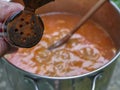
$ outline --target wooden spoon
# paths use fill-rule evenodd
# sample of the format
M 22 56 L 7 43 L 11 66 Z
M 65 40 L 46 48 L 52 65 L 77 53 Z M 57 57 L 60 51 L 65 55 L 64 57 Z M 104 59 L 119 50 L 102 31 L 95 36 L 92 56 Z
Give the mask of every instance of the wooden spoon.
M 92 16 L 104 3 L 108 0 L 99 0 L 89 11 L 85 14 L 78 24 L 79 25 L 77 25 L 72 29 L 74 30 L 72 30 L 61 39 L 59 40 L 55 43 L 54 43 L 48 47 L 48 50 L 51 50 L 60 46 L 67 42 L 76 31 L 80 29 L 79 28 Z

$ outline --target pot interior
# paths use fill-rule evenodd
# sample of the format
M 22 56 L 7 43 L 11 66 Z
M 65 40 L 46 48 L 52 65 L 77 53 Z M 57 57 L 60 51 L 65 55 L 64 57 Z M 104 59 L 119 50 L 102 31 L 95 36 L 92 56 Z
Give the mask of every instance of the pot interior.
M 98 24 L 104 28 L 104 29 L 110 36 L 114 42 L 117 48 L 117 54 L 118 54 L 120 47 L 120 42 L 119 38 L 120 34 L 120 15 L 116 9 L 109 3 L 111 2 L 106 2 L 92 17 L 91 19 L 95 21 Z M 85 13 L 99 0 L 89 0 L 89 2 L 86 0 L 68 0 L 70 1 L 64 0 L 55 0 L 55 1 L 48 4 L 39 8 L 40 9 L 37 9 L 36 13 L 41 14 L 53 12 L 64 12 L 73 13 L 81 16 L 81 17 L 85 15 Z M 12 1 L 19 2 L 22 4 L 23 4 L 22 0 L 14 0 Z

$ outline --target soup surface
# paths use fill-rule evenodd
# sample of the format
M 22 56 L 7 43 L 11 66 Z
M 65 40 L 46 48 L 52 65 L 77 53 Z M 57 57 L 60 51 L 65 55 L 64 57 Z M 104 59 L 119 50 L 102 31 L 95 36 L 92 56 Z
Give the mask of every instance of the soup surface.
M 89 21 L 81 27 L 79 31 L 75 33 L 67 43 L 57 48 L 50 51 L 47 49 L 51 44 L 55 42 L 59 39 L 63 37 L 67 33 L 74 28 L 77 23 L 79 22 L 80 18 L 79 16 L 71 14 L 65 13 L 48 13 L 50 14 L 45 14 L 41 16 L 45 26 L 45 31 L 41 41 L 34 47 L 27 49 L 20 48 L 17 53 L 14 53 L 10 55 L 10 56 L 6 58 L 13 64 L 22 69 L 33 73 L 48 76 L 71 76 L 84 74 L 92 71 L 97 69 L 107 63 L 108 63 L 111 58 L 115 55 L 116 51 L 115 45 L 114 44 L 109 36 L 105 31 L 104 33 L 104 29 L 92 21 Z

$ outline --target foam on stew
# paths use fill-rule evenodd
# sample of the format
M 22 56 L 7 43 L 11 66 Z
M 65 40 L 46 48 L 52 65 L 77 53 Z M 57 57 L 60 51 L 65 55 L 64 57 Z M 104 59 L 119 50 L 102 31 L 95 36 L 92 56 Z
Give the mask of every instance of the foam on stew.
M 13 64 L 18 67 L 29 72 L 41 75 L 48 76 L 56 76 L 60 77 L 65 76 L 72 76 L 84 74 L 90 72 L 99 68 L 109 62 L 116 52 L 116 48 L 112 40 L 109 35 L 105 32 L 103 28 L 95 23 L 96 22 L 90 21 L 90 20 L 81 27 L 78 32 L 75 33 L 68 42 L 60 47 L 50 51 L 47 49 L 50 45 L 58 40 L 68 33 L 71 30 L 76 26 L 80 19 L 80 16 L 72 14 L 66 13 L 48 13 L 50 14 L 45 14 L 41 16 L 45 27 L 44 34 L 41 41 L 34 47 L 27 49 L 20 48 L 17 53 L 10 54 L 10 56 L 6 58 Z

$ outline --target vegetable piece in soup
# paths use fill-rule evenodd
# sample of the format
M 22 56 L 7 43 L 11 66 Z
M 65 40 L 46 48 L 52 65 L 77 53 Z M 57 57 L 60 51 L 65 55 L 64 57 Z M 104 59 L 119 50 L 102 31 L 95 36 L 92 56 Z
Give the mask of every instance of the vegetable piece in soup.
M 56 76 L 60 77 L 67 76 L 72 76 L 84 74 L 90 72 L 99 68 L 110 61 L 113 56 L 115 55 L 116 51 L 115 45 L 109 36 L 104 30 L 104 29 L 92 21 L 89 21 L 82 26 L 79 30 L 79 31 L 75 33 L 67 43 L 57 48 L 50 51 L 47 49 L 50 45 L 58 40 L 68 33 L 69 31 L 73 29 L 80 19 L 80 17 L 76 15 L 65 13 L 51 13 L 42 15 L 42 19 L 44 23 L 45 28 L 44 32 L 45 31 L 41 41 L 34 47 L 27 49 L 20 48 L 17 53 L 11 54 L 9 58 L 8 59 L 11 63 L 20 68 L 29 72 L 41 75 L 50 76 Z

